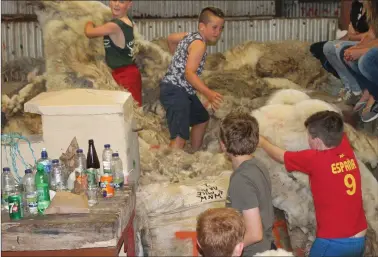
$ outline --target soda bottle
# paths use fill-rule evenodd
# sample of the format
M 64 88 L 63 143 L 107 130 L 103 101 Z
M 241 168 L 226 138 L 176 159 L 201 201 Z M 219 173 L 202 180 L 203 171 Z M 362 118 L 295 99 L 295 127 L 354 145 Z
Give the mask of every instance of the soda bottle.
M 38 213 L 37 204 L 37 194 L 35 186 L 35 180 L 31 169 L 25 169 L 25 174 L 22 181 L 23 182 L 23 186 L 26 211 L 31 214 L 34 215 Z
M 98 187 L 100 183 L 100 177 L 101 175 L 99 171 L 100 171 L 100 164 L 97 153 L 95 148 L 93 139 L 90 139 L 89 142 L 87 158 L 87 168 L 86 172 L 87 178 L 87 187 Z
M 35 175 L 35 183 L 38 195 L 37 197 L 38 205 L 37 203 L 37 208 L 39 213 L 43 214 L 45 210 L 49 206 L 50 202 L 49 185 L 48 180 L 49 182 L 48 176 L 44 169 L 44 167 L 40 162 L 37 166 L 37 172 Z

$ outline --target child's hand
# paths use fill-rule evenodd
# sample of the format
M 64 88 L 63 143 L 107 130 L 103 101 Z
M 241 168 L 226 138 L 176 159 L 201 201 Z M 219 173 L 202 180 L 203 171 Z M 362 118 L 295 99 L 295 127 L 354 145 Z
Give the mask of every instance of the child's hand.
M 87 35 L 88 34 L 88 30 L 94 27 L 94 23 L 92 21 L 88 21 L 85 26 L 85 34 Z
M 219 109 L 220 106 L 223 100 L 223 96 L 220 94 L 212 90 L 211 89 L 207 96 L 206 97 L 211 105 L 215 110 Z

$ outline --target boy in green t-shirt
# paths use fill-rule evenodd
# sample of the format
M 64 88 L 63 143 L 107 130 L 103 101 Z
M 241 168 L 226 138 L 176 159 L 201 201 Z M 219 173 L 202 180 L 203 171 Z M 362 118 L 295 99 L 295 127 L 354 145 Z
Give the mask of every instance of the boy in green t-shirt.
M 122 86 L 129 91 L 140 106 L 142 105 L 141 80 L 141 75 L 138 68 L 134 62 L 133 57 L 134 36 L 133 31 L 135 25 L 132 20 L 128 17 L 127 13 L 132 5 L 132 0 L 112 0 L 108 3 L 112 13 L 113 19 L 109 22 L 97 27 L 90 20 L 85 27 L 85 35 L 89 38 L 91 38 L 103 36 L 106 63 L 112 70 L 112 75 L 118 85 Z

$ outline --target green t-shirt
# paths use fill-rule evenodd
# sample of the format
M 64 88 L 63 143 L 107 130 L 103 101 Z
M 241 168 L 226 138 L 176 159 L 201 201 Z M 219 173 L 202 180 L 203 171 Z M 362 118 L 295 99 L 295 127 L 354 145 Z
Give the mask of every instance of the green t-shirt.
M 271 190 L 272 188 L 269 173 L 264 164 L 255 158 L 253 158 L 242 163 L 234 172 L 231 176 L 227 196 L 226 207 L 230 207 L 236 209 L 241 213 L 244 210 L 252 209 L 257 207 L 259 208 L 263 229 L 263 240 L 257 243 L 245 247 L 242 256 L 252 256 L 257 253 L 266 251 L 271 249 L 271 243 L 273 242 L 272 231 L 274 219 L 274 211 L 272 201 Z
M 134 39 L 133 28 L 119 19 L 113 19 L 110 21 L 117 24 L 121 29 L 124 35 L 125 39 L 125 46 L 123 49 L 114 44 L 114 43 L 109 36 L 104 36 L 103 40 L 105 51 L 105 59 L 108 66 L 113 70 L 122 67 L 129 65 L 134 63 L 133 59 L 132 50 L 134 46 Z M 130 19 L 132 23 L 134 22 Z

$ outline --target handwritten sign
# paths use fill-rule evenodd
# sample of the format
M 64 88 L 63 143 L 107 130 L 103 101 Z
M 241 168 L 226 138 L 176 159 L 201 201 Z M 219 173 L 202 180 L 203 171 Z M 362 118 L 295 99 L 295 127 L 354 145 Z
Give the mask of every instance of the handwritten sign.
M 214 186 L 206 183 L 204 186 L 204 188 L 197 191 L 197 193 L 196 197 L 200 198 L 201 202 L 209 200 L 213 200 L 222 199 L 223 197 L 223 190 L 219 189 L 218 186 Z

